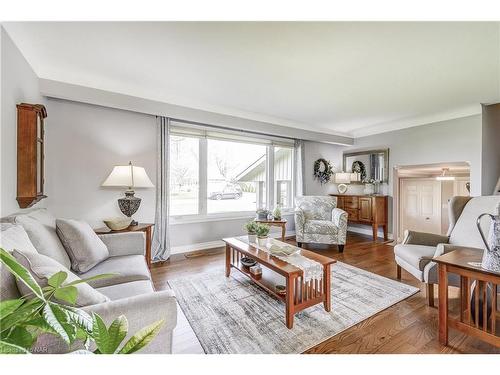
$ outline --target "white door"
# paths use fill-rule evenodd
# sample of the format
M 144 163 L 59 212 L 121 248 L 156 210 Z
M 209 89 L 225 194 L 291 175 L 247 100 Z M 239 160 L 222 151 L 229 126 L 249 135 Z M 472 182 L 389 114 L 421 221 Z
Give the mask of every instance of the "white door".
M 457 178 L 454 182 L 454 196 L 469 196 L 470 194 L 467 188 L 466 189 L 466 184 L 470 182 L 468 178 Z
M 401 216 L 400 237 L 402 239 L 405 230 L 411 230 L 439 234 L 441 233 L 441 209 L 440 205 L 441 199 L 441 186 L 440 182 L 433 179 L 401 179 L 400 192 L 401 206 L 400 218 Z

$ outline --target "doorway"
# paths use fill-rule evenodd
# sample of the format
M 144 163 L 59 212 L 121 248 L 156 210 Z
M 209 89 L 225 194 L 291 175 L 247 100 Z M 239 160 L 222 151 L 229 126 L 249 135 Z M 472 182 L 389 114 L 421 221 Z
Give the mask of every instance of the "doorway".
M 395 207 L 394 211 L 396 227 L 394 233 L 397 233 L 397 242 L 402 242 L 405 230 L 409 230 L 446 235 L 449 226 L 448 211 L 448 202 L 455 195 L 468 196 L 470 187 L 470 165 L 465 162 L 458 163 L 443 163 L 428 165 L 395 167 Z

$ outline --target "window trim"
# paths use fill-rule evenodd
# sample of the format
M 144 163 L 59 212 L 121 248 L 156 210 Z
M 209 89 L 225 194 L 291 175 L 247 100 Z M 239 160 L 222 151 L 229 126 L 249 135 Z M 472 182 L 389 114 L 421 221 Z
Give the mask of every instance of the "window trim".
M 290 148 L 292 151 L 292 170 L 291 191 L 292 197 L 291 202 L 293 206 L 296 179 L 295 166 L 295 146 L 291 143 L 282 143 L 273 141 L 278 137 L 269 135 L 269 143 L 245 141 L 240 138 L 233 139 L 221 139 L 216 137 L 212 137 L 206 133 L 198 135 L 193 133 L 185 132 L 186 133 L 172 134 L 188 138 L 198 139 L 199 150 L 198 161 L 198 213 L 194 214 L 186 214 L 174 215 L 170 214 L 170 224 L 174 225 L 194 223 L 216 221 L 243 219 L 250 219 L 254 217 L 257 207 L 252 211 L 233 211 L 208 213 L 207 195 L 208 177 L 208 139 L 220 140 L 238 143 L 247 143 L 266 146 L 266 209 L 273 210 L 276 204 L 275 180 L 274 175 L 275 147 Z M 294 213 L 294 207 L 282 207 L 282 215 L 289 215 Z M 240 131 L 240 135 L 248 134 L 248 138 L 251 139 L 253 134 L 250 132 Z M 232 134 L 231 130 L 227 130 L 228 134 Z M 169 205 L 171 201 L 171 197 L 169 193 Z M 193 130 L 190 125 L 185 127 Z M 177 129 L 181 128 L 176 125 Z

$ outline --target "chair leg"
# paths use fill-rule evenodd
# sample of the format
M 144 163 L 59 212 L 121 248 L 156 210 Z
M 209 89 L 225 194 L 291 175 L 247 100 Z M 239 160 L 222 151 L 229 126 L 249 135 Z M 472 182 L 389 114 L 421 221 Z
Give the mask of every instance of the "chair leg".
M 343 253 L 344 249 L 344 245 L 340 245 L 339 243 L 338 247 L 339 253 Z
M 434 284 L 427 284 L 427 296 L 428 306 L 430 307 L 434 307 Z
M 400 280 L 401 280 L 401 266 L 399 265 L 397 265 L 397 279 Z
M 302 242 L 297 242 L 297 246 L 300 248 L 302 248 Z

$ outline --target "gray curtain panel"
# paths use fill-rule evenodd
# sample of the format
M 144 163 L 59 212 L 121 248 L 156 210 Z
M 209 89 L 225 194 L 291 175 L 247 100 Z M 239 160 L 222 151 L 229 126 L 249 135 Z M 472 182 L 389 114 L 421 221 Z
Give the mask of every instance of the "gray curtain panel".
M 165 117 L 157 116 L 157 170 L 156 193 L 156 206 L 155 223 L 152 244 L 152 253 L 153 261 L 158 261 L 167 260 L 170 255 L 169 230 L 169 153 L 170 119 Z
M 305 194 L 305 187 L 304 172 L 305 168 L 304 161 L 305 150 L 304 149 L 304 140 L 295 139 L 295 150 L 294 148 L 295 156 L 295 167 L 294 165 L 295 173 L 295 196 L 301 196 Z

